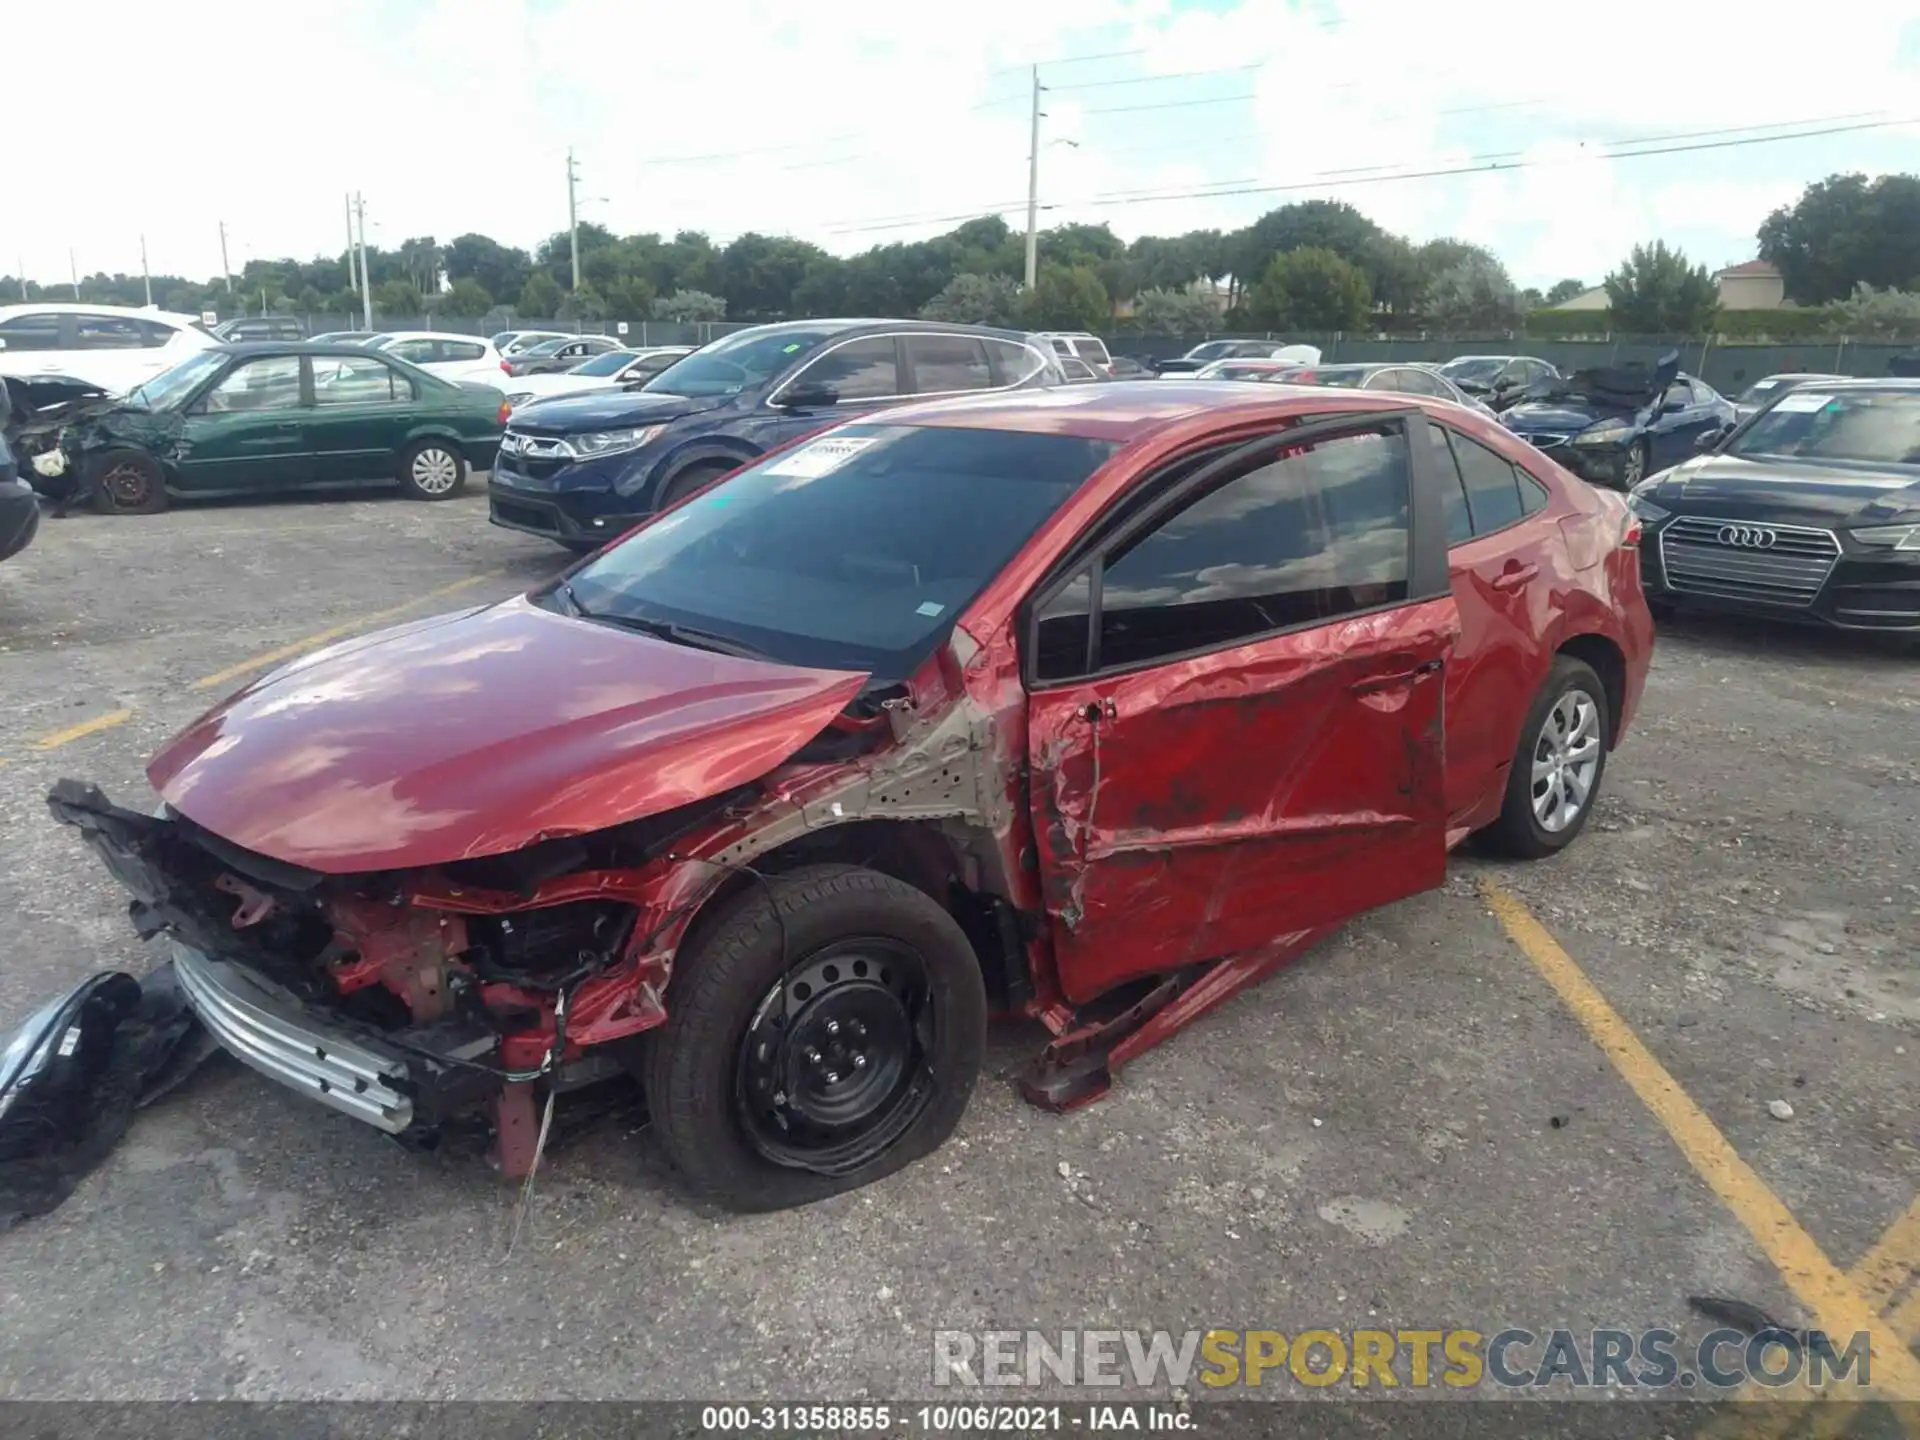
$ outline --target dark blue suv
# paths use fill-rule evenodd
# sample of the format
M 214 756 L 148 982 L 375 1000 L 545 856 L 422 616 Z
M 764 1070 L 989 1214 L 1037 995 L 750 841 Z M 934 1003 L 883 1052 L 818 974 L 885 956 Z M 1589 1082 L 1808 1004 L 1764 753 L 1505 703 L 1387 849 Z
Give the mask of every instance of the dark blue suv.
M 757 326 L 717 340 L 672 365 L 634 392 L 595 392 L 535 402 L 513 411 L 492 472 L 489 494 L 492 523 L 546 537 L 577 550 L 594 549 L 660 508 L 799 435 L 908 400 L 1063 383 L 1058 364 L 1045 348 L 1017 332 L 936 322 L 825 319 Z

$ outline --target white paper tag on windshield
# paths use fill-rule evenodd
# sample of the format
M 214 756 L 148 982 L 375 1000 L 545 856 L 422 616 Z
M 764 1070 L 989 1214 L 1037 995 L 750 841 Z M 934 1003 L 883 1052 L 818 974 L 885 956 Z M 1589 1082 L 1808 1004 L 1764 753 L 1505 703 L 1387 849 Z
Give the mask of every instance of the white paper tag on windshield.
M 1782 397 L 1774 406 L 1775 410 L 1784 413 L 1808 413 L 1820 410 L 1833 398 L 1830 394 L 1793 391 Z
M 761 472 L 766 475 L 816 478 L 832 471 L 875 442 L 873 437 L 825 438 L 804 446 L 778 459 Z

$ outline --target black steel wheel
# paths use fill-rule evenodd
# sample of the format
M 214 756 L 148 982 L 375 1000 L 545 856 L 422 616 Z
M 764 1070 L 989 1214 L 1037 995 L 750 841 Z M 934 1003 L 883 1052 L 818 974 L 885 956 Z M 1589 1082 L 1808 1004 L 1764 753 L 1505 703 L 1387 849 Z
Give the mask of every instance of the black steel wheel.
M 740 1044 L 736 1101 L 743 1130 L 756 1151 L 771 1162 L 834 1175 L 857 1169 L 882 1153 L 921 1114 L 932 1095 L 933 1014 L 925 959 L 914 949 L 889 938 L 866 937 L 835 944 L 813 954 L 767 989 Z
M 644 1074 L 655 1132 L 681 1175 L 697 1192 L 735 1210 L 763 1212 L 805 1204 L 880 1179 L 938 1148 L 957 1125 L 976 1081 L 985 1039 L 986 1001 L 979 963 L 963 931 L 941 905 L 911 885 L 870 870 L 833 864 L 808 867 L 747 885 L 701 920 L 678 956 L 666 999 L 668 1022 L 650 1034 Z
M 108 450 L 91 461 L 91 504 L 97 512 L 105 514 L 153 514 L 165 509 L 167 501 L 163 472 L 158 462 L 145 451 L 123 447 Z

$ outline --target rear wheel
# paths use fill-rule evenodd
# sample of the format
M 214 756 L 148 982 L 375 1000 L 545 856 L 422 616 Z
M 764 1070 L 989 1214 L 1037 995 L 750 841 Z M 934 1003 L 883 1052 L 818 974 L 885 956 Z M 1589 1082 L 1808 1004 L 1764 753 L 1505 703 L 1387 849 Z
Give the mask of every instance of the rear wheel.
M 445 500 L 459 494 L 467 480 L 467 464 L 465 458 L 452 442 L 437 438 L 418 441 L 402 453 L 398 473 L 402 486 L 414 498 L 431 501 Z
M 158 462 L 145 451 L 129 448 L 109 449 L 91 462 L 91 505 L 100 514 L 153 514 L 165 509 L 167 502 L 163 472 Z
M 978 962 L 963 932 L 941 905 L 901 881 L 861 867 L 811 866 L 741 890 L 681 952 L 667 999 L 669 1019 L 651 1035 L 645 1077 L 650 1112 L 668 1156 L 695 1191 L 733 1210 L 768 1211 L 810 1203 L 889 1175 L 938 1148 L 957 1125 L 977 1079 L 985 1036 L 986 1001 Z
M 1559 655 L 1530 710 L 1511 767 L 1502 813 L 1482 835 L 1492 848 L 1518 858 L 1540 859 L 1564 848 L 1581 832 L 1598 795 L 1606 763 L 1612 723 L 1605 688 L 1592 668 L 1577 658 Z

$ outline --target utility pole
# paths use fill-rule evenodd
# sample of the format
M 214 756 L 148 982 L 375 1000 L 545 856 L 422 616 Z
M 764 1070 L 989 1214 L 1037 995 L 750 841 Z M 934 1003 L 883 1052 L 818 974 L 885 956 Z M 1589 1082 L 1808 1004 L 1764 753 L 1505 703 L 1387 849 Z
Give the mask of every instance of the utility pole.
M 567 184 L 571 257 L 572 288 L 577 291 L 581 283 L 576 194 L 577 175 L 573 152 L 570 147 L 567 153 Z
M 151 282 L 144 233 L 140 239 L 141 247 L 143 283 L 145 295 L 145 304 L 149 309 L 153 305 L 151 289 Z
M 373 330 L 373 313 L 365 233 L 365 211 L 363 194 L 356 192 L 355 200 L 357 212 L 360 268 L 364 329 Z
M 25 274 L 24 255 L 17 255 L 18 275 L 22 302 L 29 302 L 28 280 Z
M 232 279 L 228 257 L 227 242 L 224 221 L 219 221 L 220 242 L 222 251 L 223 271 L 227 290 L 230 295 L 233 290 Z
M 80 300 L 80 289 L 77 276 L 77 266 L 74 250 L 70 247 L 69 255 L 70 261 L 70 275 L 75 302 Z
M 349 288 L 358 300 L 361 290 L 359 276 L 353 218 L 353 196 L 349 193 L 343 196 L 345 208 L 347 241 L 346 259 L 349 276 Z
M 1025 287 L 1030 291 L 1035 286 L 1037 271 L 1037 214 L 1039 139 L 1041 112 L 1040 103 L 1042 91 L 1036 64 L 1032 71 L 1031 125 L 1029 187 L 1025 252 Z

